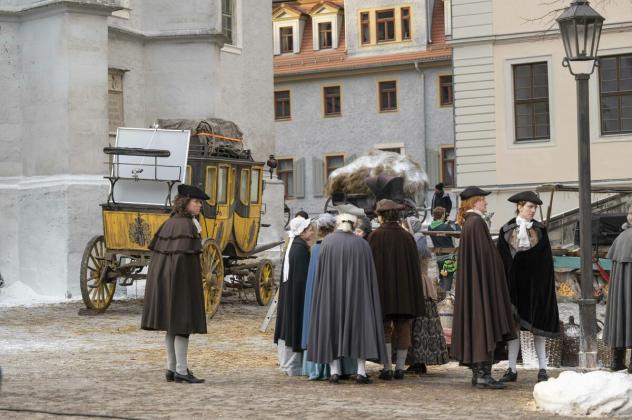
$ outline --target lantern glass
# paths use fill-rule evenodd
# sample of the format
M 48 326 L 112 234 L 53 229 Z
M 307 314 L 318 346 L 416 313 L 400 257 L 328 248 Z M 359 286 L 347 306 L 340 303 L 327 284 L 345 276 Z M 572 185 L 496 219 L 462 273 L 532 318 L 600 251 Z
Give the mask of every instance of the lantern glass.
M 565 10 L 558 20 L 566 54 L 566 59 L 570 61 L 587 61 L 596 59 L 601 31 L 604 18 L 598 14 L 595 10 L 590 7 L 587 1 L 578 0 L 573 2 L 570 7 Z

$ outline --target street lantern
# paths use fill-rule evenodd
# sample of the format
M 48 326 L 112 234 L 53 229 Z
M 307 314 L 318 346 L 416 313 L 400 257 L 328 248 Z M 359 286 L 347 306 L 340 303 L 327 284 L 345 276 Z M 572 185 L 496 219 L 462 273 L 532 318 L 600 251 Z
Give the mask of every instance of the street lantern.
M 571 62 L 586 61 L 593 61 L 593 65 L 591 69 L 590 74 L 594 70 L 594 66 L 597 60 L 597 54 L 602 26 L 605 19 L 590 6 L 588 1 L 582 0 L 575 0 L 571 4 L 557 19 L 560 29 L 566 55 L 564 61 L 564 66 L 569 66 Z
M 579 302 L 580 328 L 580 344 L 579 361 L 582 368 L 597 368 L 596 311 L 596 302 L 593 295 L 592 233 L 591 228 L 592 221 L 589 111 L 589 96 L 588 81 L 598 61 L 597 55 L 602 26 L 605 19 L 589 6 L 589 2 L 584 0 L 575 0 L 557 19 L 560 29 L 566 55 L 562 64 L 575 76 L 577 89 L 578 141 L 579 203 L 581 266 L 581 298 Z M 582 62 L 589 65 L 581 70 L 573 69 L 573 64 Z
M 278 162 L 273 154 L 272 153 L 269 157 L 269 158 L 266 163 L 267 167 L 268 166 L 270 174 L 270 179 L 272 179 L 274 170 L 278 166 Z

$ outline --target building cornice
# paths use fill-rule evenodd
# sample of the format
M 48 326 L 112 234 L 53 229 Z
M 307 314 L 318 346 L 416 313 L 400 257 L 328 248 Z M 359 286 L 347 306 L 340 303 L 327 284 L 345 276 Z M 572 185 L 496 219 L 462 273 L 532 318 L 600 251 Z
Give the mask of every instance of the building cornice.
M 127 9 L 122 5 L 120 0 L 43 0 L 28 5 L 13 7 L 8 7 L 0 8 L 0 19 L 5 20 L 19 20 L 35 18 L 43 16 L 52 15 L 65 12 L 86 13 L 108 16 L 113 12 Z
M 227 40 L 224 34 L 211 29 L 201 29 L 174 31 L 156 31 L 152 32 L 148 31 L 144 32 L 110 23 L 108 27 L 110 31 L 122 34 L 131 37 L 139 39 L 145 42 L 153 42 L 177 40 L 178 41 L 193 41 L 210 42 L 218 45 L 221 49 Z
M 291 72 L 285 72 L 274 75 L 274 83 L 282 83 L 303 80 L 316 79 L 378 73 L 386 71 L 411 70 L 415 70 L 415 62 L 419 68 L 428 68 L 451 65 L 452 55 L 434 57 L 421 59 L 409 59 L 398 62 L 378 63 L 365 64 L 357 65 L 347 64 L 343 67 Z
M 506 44 L 516 42 L 541 41 L 551 39 L 555 39 L 560 37 L 560 32 L 558 28 L 551 28 L 553 29 L 542 31 L 522 32 L 496 35 L 446 40 L 446 43 L 452 47 L 458 47 L 481 44 L 487 44 L 491 43 L 498 44 Z M 618 23 L 604 24 L 601 34 L 606 33 L 628 31 L 632 31 L 632 22 L 620 22 Z

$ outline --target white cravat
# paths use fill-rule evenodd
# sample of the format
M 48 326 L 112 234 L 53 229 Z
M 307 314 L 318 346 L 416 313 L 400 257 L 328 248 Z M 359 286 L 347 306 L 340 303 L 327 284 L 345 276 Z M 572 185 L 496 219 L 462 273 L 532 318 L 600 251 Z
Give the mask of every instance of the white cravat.
M 287 282 L 287 281 L 289 277 L 289 253 L 295 237 L 294 233 L 290 232 L 289 231 L 288 235 L 290 239 L 289 239 L 286 250 L 283 263 L 283 282 Z
M 201 226 L 199 222 L 196 218 L 192 218 L 193 223 L 197 230 L 198 234 L 201 234 L 202 228 L 201 230 Z
M 532 228 L 533 221 L 529 221 L 517 215 L 516 219 L 516 223 L 519 227 L 518 240 L 518 244 L 519 248 L 528 248 L 531 246 L 527 230 Z

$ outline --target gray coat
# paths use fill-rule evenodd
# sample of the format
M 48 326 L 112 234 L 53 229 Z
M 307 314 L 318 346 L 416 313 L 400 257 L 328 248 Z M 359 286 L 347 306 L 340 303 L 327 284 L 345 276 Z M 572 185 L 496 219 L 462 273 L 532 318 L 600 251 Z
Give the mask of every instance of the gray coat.
M 609 251 L 607 258 L 612 259 L 612 269 L 610 275 L 608 299 L 603 336 L 606 343 L 613 348 L 632 347 L 632 229 L 627 229 L 616 238 Z
M 376 273 L 371 250 L 367 241 L 351 233 L 336 231 L 323 240 L 315 276 L 309 333 L 307 344 L 307 352 L 310 362 L 327 363 L 342 357 L 369 360 L 383 363 L 387 361 L 380 301 Z

